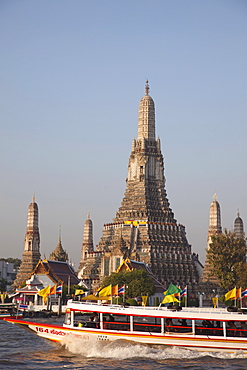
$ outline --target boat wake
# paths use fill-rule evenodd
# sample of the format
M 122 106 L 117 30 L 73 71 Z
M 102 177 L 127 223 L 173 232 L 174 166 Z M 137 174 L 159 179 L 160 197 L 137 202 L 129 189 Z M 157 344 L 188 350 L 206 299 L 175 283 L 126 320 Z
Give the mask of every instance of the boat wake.
M 130 359 L 147 358 L 145 359 L 160 361 L 168 359 L 198 359 L 207 356 L 209 356 L 220 359 L 234 359 L 238 358 L 240 359 L 247 358 L 247 354 L 242 351 L 237 351 L 233 353 L 219 352 L 201 352 L 193 350 L 176 347 L 170 347 L 159 345 L 150 345 L 135 343 L 123 340 L 117 340 L 113 342 L 104 342 L 92 340 L 87 340 L 80 338 L 76 338 L 73 336 L 66 336 L 61 344 L 70 352 L 77 355 L 81 355 L 88 358 L 95 358 L 116 359 L 123 360 Z

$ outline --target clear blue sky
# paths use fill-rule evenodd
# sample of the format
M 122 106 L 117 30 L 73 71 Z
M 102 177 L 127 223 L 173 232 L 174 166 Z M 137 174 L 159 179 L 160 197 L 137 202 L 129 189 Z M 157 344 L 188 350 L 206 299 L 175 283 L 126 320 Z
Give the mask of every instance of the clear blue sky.
M 137 122 L 139 102 L 143 95 L 146 78 L 150 83 L 150 94 L 156 103 L 156 134 L 160 136 L 165 163 L 166 188 L 171 207 L 178 222 L 185 225 L 188 239 L 193 249 L 204 263 L 209 219 L 209 207 L 216 190 L 221 208 L 223 227 L 232 229 L 238 208 L 246 229 L 247 219 L 247 2 L 243 0 L 176 0 L 127 0 L 123 1 L 45 0 L 0 0 L 0 96 L 1 125 L 0 172 L 1 214 L 0 257 L 22 257 L 28 207 L 35 192 L 39 210 L 42 258 L 56 248 L 60 224 L 62 232 L 62 244 L 77 267 L 80 259 L 84 222 L 89 210 L 94 224 L 94 244 L 99 242 L 104 224 L 112 221 L 124 195 L 128 161 L 131 150 L 132 139 L 137 136 Z

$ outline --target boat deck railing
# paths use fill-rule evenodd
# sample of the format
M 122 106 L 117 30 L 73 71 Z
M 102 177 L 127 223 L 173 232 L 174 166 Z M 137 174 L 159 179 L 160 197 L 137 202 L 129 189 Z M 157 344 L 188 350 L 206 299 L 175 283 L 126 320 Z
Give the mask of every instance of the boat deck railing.
M 226 308 L 201 307 L 181 307 L 181 311 L 185 313 L 196 314 L 202 314 L 202 313 L 215 315 L 236 314 L 236 312 L 228 312 Z M 158 306 L 133 306 L 125 305 L 123 304 L 119 305 L 108 303 L 107 304 L 103 304 L 103 305 L 116 309 L 130 308 L 133 310 L 157 311 L 171 311 L 168 307 Z M 101 304 L 93 302 L 85 301 L 87 302 L 77 301 L 72 301 L 71 299 L 71 303 L 81 305 L 91 305 L 96 307 L 100 305 Z

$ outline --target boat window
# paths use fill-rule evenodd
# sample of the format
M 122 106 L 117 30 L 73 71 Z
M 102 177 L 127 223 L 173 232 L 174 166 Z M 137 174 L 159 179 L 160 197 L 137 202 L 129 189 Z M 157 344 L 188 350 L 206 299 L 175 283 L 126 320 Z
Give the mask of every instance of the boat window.
M 185 333 L 192 332 L 192 321 L 188 319 L 179 319 L 165 318 L 165 332 L 169 333 L 172 332 L 181 333 Z
M 134 331 L 140 331 L 157 332 L 161 332 L 161 318 L 151 317 L 146 316 L 148 317 L 141 316 L 143 317 L 135 316 L 133 318 Z
M 74 326 L 77 327 L 82 327 L 86 326 L 91 327 L 96 327 L 96 323 L 95 325 L 90 325 L 90 322 L 95 322 L 99 320 L 97 318 L 98 316 L 99 315 L 90 312 L 74 311 L 74 312 Z M 97 317 L 95 316 L 97 315 Z
M 130 331 L 130 320 L 129 316 L 125 315 L 117 314 L 104 314 L 103 317 L 103 329 L 112 330 Z
M 228 321 L 226 324 L 226 328 L 227 336 L 230 337 L 247 337 L 247 322 L 241 321 Z
M 219 336 L 223 336 L 223 326 L 221 321 L 203 320 L 196 320 L 195 323 L 195 333 L 198 335 L 208 335 Z
M 176 319 L 178 320 L 173 320 L 173 325 L 171 327 L 172 330 L 179 333 L 185 333 L 192 332 L 192 321 L 188 319 Z

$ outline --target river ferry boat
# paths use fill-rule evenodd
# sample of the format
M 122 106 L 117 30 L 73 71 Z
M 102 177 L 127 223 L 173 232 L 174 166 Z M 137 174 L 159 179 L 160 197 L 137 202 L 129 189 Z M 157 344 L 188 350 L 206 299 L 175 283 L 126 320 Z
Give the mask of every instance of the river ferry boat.
M 7 318 L 20 318 L 22 317 L 22 313 L 18 311 L 15 304 L 11 303 L 4 303 L 0 304 L 0 320 Z
M 73 336 L 82 338 L 86 340 L 107 341 L 124 340 L 147 344 L 156 345 L 177 346 L 189 349 L 205 351 L 225 351 L 229 352 L 242 351 L 247 354 L 247 317 L 244 310 L 237 312 L 230 312 L 226 309 L 210 308 L 152 307 L 130 306 L 73 301 L 68 301 L 68 303 L 63 325 L 53 325 L 45 323 L 12 319 L 5 319 L 9 322 L 16 324 L 25 325 L 41 337 L 54 341 L 63 343 L 64 338 L 70 335 L 73 341 Z

